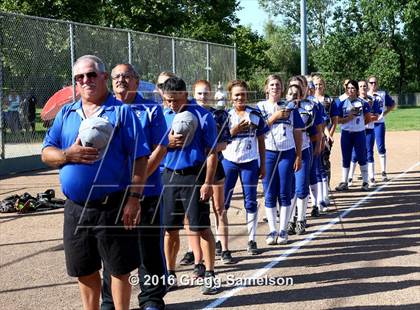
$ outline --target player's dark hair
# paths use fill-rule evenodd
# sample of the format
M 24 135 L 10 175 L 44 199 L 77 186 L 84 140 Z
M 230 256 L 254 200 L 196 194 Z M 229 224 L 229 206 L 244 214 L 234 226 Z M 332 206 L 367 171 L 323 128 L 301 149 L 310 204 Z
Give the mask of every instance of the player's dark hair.
M 164 93 L 167 92 L 186 91 L 186 85 L 184 81 L 181 78 L 177 77 L 172 77 L 168 79 L 163 83 L 162 90 Z
M 346 88 L 347 88 L 349 84 L 355 87 L 358 92 L 359 88 L 358 83 L 356 80 L 349 80 L 346 84 Z

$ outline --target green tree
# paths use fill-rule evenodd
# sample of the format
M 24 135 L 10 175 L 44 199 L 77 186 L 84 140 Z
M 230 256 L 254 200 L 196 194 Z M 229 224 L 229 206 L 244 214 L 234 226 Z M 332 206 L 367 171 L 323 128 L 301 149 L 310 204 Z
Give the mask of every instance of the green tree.
M 250 81 L 253 90 L 261 89 L 262 85 L 258 84 L 262 75 L 268 74 L 269 70 L 269 60 L 265 52 L 269 47 L 267 41 L 257 33 L 251 30 L 250 26 L 237 26 L 232 39 L 237 45 L 237 76 L 242 79 Z M 257 71 L 259 78 L 254 79 L 254 75 Z
M 332 15 L 333 5 L 336 1 L 326 0 L 321 1 L 317 0 L 307 0 L 308 35 L 308 39 L 311 45 L 316 47 L 323 46 L 327 33 L 327 28 L 328 22 Z M 269 14 L 273 16 L 282 16 L 284 19 L 284 25 L 290 30 L 293 35 L 298 36 L 300 32 L 300 1 L 276 0 L 258 0 L 260 6 Z

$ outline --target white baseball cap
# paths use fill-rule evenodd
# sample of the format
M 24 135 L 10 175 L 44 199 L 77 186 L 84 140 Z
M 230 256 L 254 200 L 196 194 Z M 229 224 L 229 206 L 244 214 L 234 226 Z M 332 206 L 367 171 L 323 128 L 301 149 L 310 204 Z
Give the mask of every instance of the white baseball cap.
M 188 146 L 192 141 L 195 134 L 195 132 L 198 126 L 198 121 L 196 116 L 192 113 L 188 111 L 182 111 L 184 112 L 177 113 L 174 118 L 172 124 L 172 128 L 175 134 L 181 134 L 185 137 L 185 141 L 184 146 Z
M 111 136 L 114 127 L 112 125 L 107 119 L 100 117 L 91 117 L 83 120 L 80 125 L 79 130 L 79 135 L 81 142 L 83 146 L 92 147 L 98 149 L 100 157 L 102 157 Z

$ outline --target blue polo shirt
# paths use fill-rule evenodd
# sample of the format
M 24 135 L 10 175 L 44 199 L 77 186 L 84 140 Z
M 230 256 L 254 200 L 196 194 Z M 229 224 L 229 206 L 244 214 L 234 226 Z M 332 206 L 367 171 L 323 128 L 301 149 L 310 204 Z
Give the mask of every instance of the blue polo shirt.
M 125 190 L 131 183 L 131 170 L 130 163 L 137 158 L 149 155 L 150 151 L 141 126 L 140 122 L 129 106 L 123 104 L 109 94 L 100 111 L 98 116 L 106 119 L 115 127 L 107 150 L 102 159 L 97 161 L 92 164 L 70 163 L 65 164 L 60 170 L 60 179 L 63 193 L 68 198 L 79 203 L 103 198 L 110 193 Z M 78 132 L 82 119 L 78 112 L 82 107 L 81 100 L 63 107 L 57 115 L 52 126 L 48 131 L 44 140 L 43 148 L 51 146 L 64 150 L 70 147 L 78 137 Z
M 143 98 L 139 95 L 136 95 L 134 102 L 130 106 L 140 121 L 149 147 L 152 151 L 154 145 L 162 145 L 166 147 L 169 143 L 168 138 L 167 127 L 162 109 L 158 103 Z M 152 196 L 157 196 L 161 194 L 162 190 L 162 182 L 159 169 L 156 169 L 153 174 L 148 177 L 144 191 L 144 195 L 149 197 Z
M 215 147 L 217 143 L 217 135 L 216 124 L 211 113 L 203 107 L 189 101 L 186 107 L 183 111 L 188 111 L 194 114 L 197 118 L 198 122 L 198 126 L 191 142 L 188 146 L 180 148 L 168 148 L 168 151 L 164 161 L 164 167 L 174 170 L 184 169 L 190 167 L 200 166 L 207 160 L 207 150 Z M 176 114 L 173 110 L 166 108 L 164 111 L 164 115 L 168 129 L 168 134 L 171 129 L 173 120 Z

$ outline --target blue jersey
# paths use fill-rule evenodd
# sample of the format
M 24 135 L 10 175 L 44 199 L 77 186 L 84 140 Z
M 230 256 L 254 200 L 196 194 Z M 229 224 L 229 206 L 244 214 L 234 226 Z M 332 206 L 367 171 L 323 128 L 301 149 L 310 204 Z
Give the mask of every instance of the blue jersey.
M 217 135 L 216 124 L 210 112 L 197 104 L 188 102 L 184 111 L 188 111 L 194 114 L 198 120 L 198 126 L 190 144 L 181 148 L 168 148 L 168 151 L 164 161 L 164 166 L 172 170 L 178 170 L 202 165 L 207 160 L 207 151 L 216 147 L 217 141 Z M 173 120 L 176 114 L 173 110 L 167 108 L 163 111 L 168 129 L 168 134 L 171 129 Z
M 68 163 L 60 168 L 60 179 L 63 193 L 67 198 L 80 203 L 90 200 L 100 199 L 113 192 L 125 190 L 131 183 L 131 170 L 130 163 L 137 158 L 149 155 L 150 151 L 139 120 L 134 114 L 130 107 L 121 103 L 110 94 L 109 95 L 97 115 L 106 119 L 113 125 L 114 129 L 107 150 L 102 159 L 91 164 Z M 48 131 L 44 140 L 43 148 L 51 146 L 64 150 L 70 147 L 76 141 L 82 118 L 79 112 L 83 106 L 80 100 L 74 103 L 64 106 L 57 115 L 52 126 Z
M 130 106 L 140 121 L 147 141 L 150 149 L 153 150 L 155 146 L 162 145 L 166 147 L 168 144 L 167 128 L 162 109 L 157 102 L 144 99 L 139 95 L 136 95 L 134 102 Z M 159 169 L 157 169 L 148 177 L 144 192 L 144 196 L 159 196 L 162 190 L 162 183 Z

